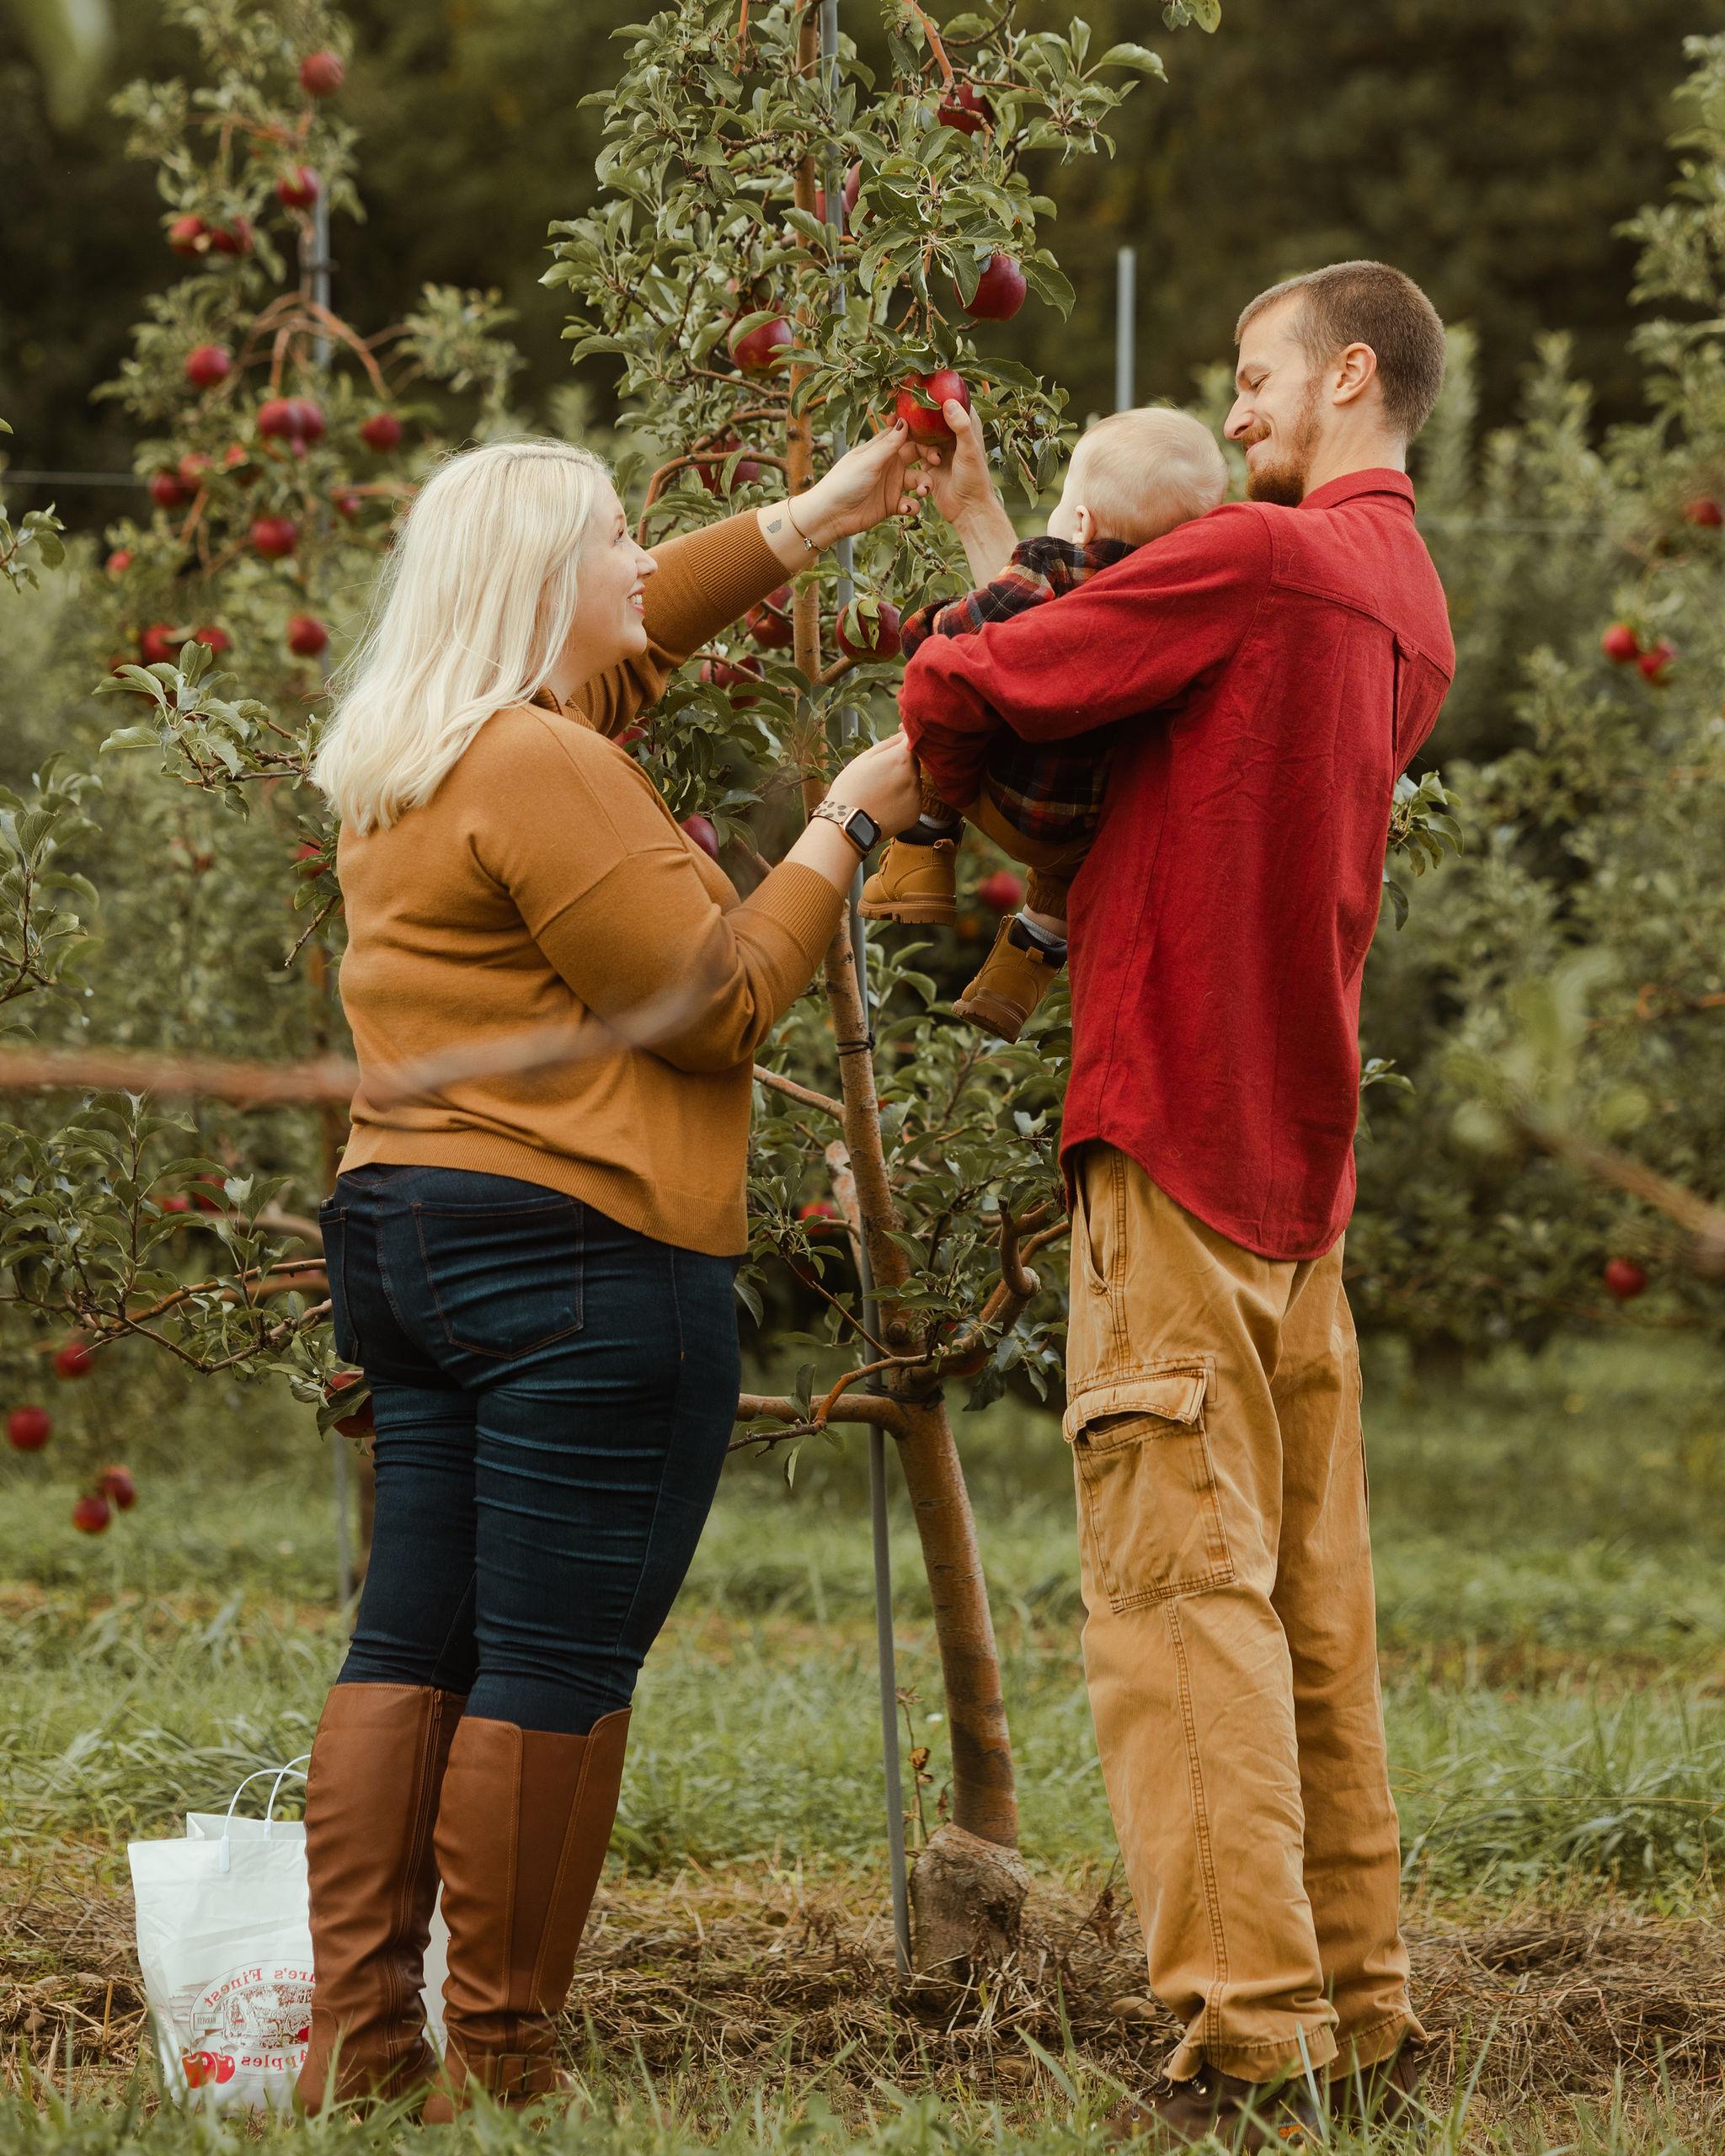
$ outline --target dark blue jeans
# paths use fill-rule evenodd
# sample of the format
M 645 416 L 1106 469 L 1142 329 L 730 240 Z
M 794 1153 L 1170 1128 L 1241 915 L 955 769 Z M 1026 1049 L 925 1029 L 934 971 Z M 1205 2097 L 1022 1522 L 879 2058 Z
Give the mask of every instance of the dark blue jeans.
M 727 1449 L 740 1373 L 734 1293 L 735 1261 L 684 1251 L 641 1235 L 560 1193 L 515 1179 L 447 1168 L 370 1166 L 342 1176 L 321 1211 L 338 1353 L 363 1368 L 375 1400 L 377 1498 L 371 1557 L 350 1651 L 336 1681 L 419 1684 L 469 1694 L 468 1712 L 534 1729 L 578 1734 L 630 1701 L 640 1666 L 680 1590 L 709 1510 Z

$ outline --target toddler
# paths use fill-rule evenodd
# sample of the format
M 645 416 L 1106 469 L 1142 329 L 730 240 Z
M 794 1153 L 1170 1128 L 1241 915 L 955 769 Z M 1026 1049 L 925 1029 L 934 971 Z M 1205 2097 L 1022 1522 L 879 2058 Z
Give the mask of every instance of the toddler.
M 1030 871 L 1024 910 L 1003 921 L 984 967 L 953 1005 L 956 1013 L 1006 1040 L 1015 1039 L 1066 958 L 1066 891 L 1096 833 L 1115 731 L 1110 728 L 1054 747 L 1023 742 L 1005 728 L 990 750 L 977 802 L 948 805 L 925 782 L 920 821 L 892 841 L 878 872 L 865 883 L 860 910 L 869 918 L 949 926 L 956 918 L 956 850 L 966 819 Z M 1131 409 L 1098 421 L 1081 437 L 1045 535 L 1020 542 L 1002 575 L 963 597 L 925 606 L 907 618 L 902 634 L 907 654 L 932 634 L 961 635 L 1057 598 L 1143 544 L 1218 506 L 1228 486 L 1226 462 L 1211 431 L 1190 414 L 1162 407 Z

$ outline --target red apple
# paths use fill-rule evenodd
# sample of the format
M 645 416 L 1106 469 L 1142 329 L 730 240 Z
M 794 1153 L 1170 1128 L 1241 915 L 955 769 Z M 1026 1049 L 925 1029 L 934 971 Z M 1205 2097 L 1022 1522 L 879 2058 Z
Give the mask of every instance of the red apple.
M 297 526 L 291 519 L 280 516 L 263 516 L 254 520 L 249 529 L 249 541 L 254 551 L 265 558 L 279 559 L 293 553 L 297 542 Z
M 224 2084 L 232 2078 L 235 2069 L 235 2062 L 230 2054 L 218 2054 L 216 2058 L 216 2079 L 218 2084 Z
M 1601 635 L 1600 648 L 1603 654 L 1614 664 L 1626 664 L 1634 662 L 1640 654 L 1639 639 L 1634 629 L 1626 623 L 1617 621 L 1610 625 Z
M 187 214 L 174 219 L 168 227 L 168 242 L 174 252 L 183 257 L 194 258 L 207 251 L 211 243 L 209 228 L 200 216 Z
M 980 882 L 976 888 L 976 895 L 980 903 L 999 915 L 1015 911 L 1023 905 L 1025 895 L 1025 884 L 1019 876 L 1003 869 L 995 872 Z
M 288 400 L 291 418 L 291 432 L 296 440 L 308 444 L 314 443 L 322 438 L 326 430 L 326 422 L 321 408 L 312 399 L 300 398 Z
M 1634 1299 L 1643 1293 L 1649 1284 L 1649 1277 L 1643 1267 L 1634 1260 L 1621 1256 L 1614 1256 L 1606 1262 L 1602 1273 L 1603 1283 L 1608 1293 L 1616 1299 L 1625 1301 Z
M 765 373 L 772 369 L 794 340 L 790 323 L 782 317 L 774 317 L 759 323 L 740 336 L 734 334 L 728 345 L 733 362 L 747 373 Z
M 789 615 L 793 596 L 792 586 L 784 584 L 776 588 L 744 616 L 744 627 L 757 645 L 768 649 L 784 649 L 793 648 L 795 632 Z
M 969 411 L 971 401 L 964 379 L 953 370 L 938 370 L 930 373 L 912 374 L 899 387 L 895 400 L 895 416 L 903 421 L 913 439 L 932 442 L 948 442 L 955 439 L 941 408 L 949 401 L 956 401 Z
M 273 398 L 265 401 L 259 408 L 257 426 L 259 435 L 274 439 L 291 439 L 295 430 L 294 400 L 282 398 Z
M 315 658 L 327 649 L 329 641 L 328 628 L 315 616 L 305 614 L 296 614 L 289 617 L 286 627 L 286 638 L 290 650 L 297 657 Z
M 319 189 L 318 178 L 309 168 L 299 164 L 278 179 L 275 189 L 277 198 L 285 208 L 302 211 L 310 210 L 315 203 Z
M 189 452 L 179 460 L 176 471 L 182 485 L 189 493 L 195 493 L 206 483 L 206 477 L 213 460 L 205 452 Z
M 228 634 L 218 626 L 206 625 L 195 628 L 191 632 L 191 640 L 205 646 L 218 656 L 232 649 L 232 640 Z
M 216 2060 L 215 2055 L 207 2051 L 199 2050 L 183 2052 L 180 2062 L 188 2086 L 194 2089 L 204 2086 L 216 2077 Z
M 187 1196 L 182 1193 L 171 1195 L 161 1201 L 161 1209 L 163 1212 L 178 1214 L 190 1212 L 193 1201 Z
M 118 1510 L 122 1512 L 131 1510 L 137 1501 L 134 1477 L 125 1465 L 114 1465 L 103 1469 L 97 1478 L 96 1489 Z
M 248 451 L 243 446 L 234 442 L 222 453 L 222 471 L 241 485 L 248 485 L 256 477 L 256 471 Z
M 400 419 L 391 411 L 381 411 L 370 415 L 359 428 L 360 438 L 366 446 L 376 452 L 385 453 L 394 450 L 401 441 L 403 430 Z
M 697 676 L 702 684 L 733 691 L 762 678 L 761 663 L 750 654 L 734 660 L 703 660 Z M 759 700 L 751 695 L 734 695 L 732 700 L 739 707 L 749 707 Z
M 804 1223 L 838 1220 L 841 1218 L 838 1208 L 827 1198 L 815 1198 L 805 1202 L 799 1205 L 797 1211 L 797 1218 Z
M 862 168 L 860 160 L 850 163 L 841 190 L 847 229 L 853 221 L 862 180 Z
M 80 1532 L 93 1534 L 105 1532 L 110 1524 L 112 1513 L 109 1499 L 99 1492 L 89 1492 L 81 1496 L 75 1503 L 72 1514 L 72 1525 Z
M 841 652 L 853 659 L 891 659 L 901 650 L 900 616 L 898 608 L 885 601 L 870 599 L 849 605 L 841 614 L 836 627 L 836 641 Z
M 104 563 L 105 572 L 111 577 L 120 577 L 131 565 L 133 557 L 130 550 L 121 548 L 111 552 Z
M 1021 309 L 1028 291 L 1022 268 L 1014 258 L 1001 253 L 995 253 L 980 280 L 975 294 L 964 310 L 972 318 L 985 320 L 1005 320 L 1012 318 Z
M 716 861 L 719 857 L 720 846 L 717 830 L 711 819 L 702 814 L 697 813 L 683 819 L 681 826 L 695 844 Z
M 628 749 L 638 741 L 647 738 L 649 728 L 637 721 L 626 727 L 613 738 L 621 748 Z
M 145 627 L 139 634 L 140 654 L 143 664 L 173 663 L 185 638 L 179 630 L 170 625 L 158 623 Z
M 38 1406 L 24 1406 L 13 1409 L 8 1416 L 7 1433 L 11 1446 L 19 1451 L 31 1452 L 41 1449 L 51 1434 L 52 1421 L 48 1411 Z
M 302 87 L 310 96 L 318 99 L 327 98 L 339 89 L 344 78 L 344 66 L 338 55 L 328 50 L 320 50 L 307 56 L 300 63 L 298 78 Z
M 696 453 L 695 467 L 706 490 L 715 496 L 722 490 L 725 465 L 729 457 L 743 445 L 733 435 L 711 449 Z M 739 457 L 733 477 L 733 483 L 740 485 L 759 479 L 761 466 L 751 456 Z
M 1725 525 L 1725 511 L 1718 501 L 1710 497 L 1701 497 L 1688 502 L 1683 511 L 1685 520 L 1694 526 L 1707 528 L 1718 528 Z
M 366 1435 L 375 1429 L 375 1416 L 373 1401 L 368 1392 L 367 1397 L 347 1414 L 335 1420 L 332 1427 L 341 1434 L 352 1438 Z M 326 1390 L 325 1401 L 330 1401 L 364 1382 L 362 1374 L 355 1369 L 337 1372 L 331 1379 Z
M 87 1374 L 93 1362 L 93 1351 L 87 1342 L 75 1337 L 62 1344 L 53 1357 L 53 1367 L 56 1375 L 64 1380 L 76 1380 Z
M 1663 639 L 1640 654 L 1636 662 L 1638 670 L 1650 685 L 1662 687 L 1667 685 L 1671 668 L 1678 655 L 1676 648 L 1668 641 Z
M 232 256 L 242 256 L 250 253 L 253 246 L 253 227 L 250 219 L 243 216 L 237 216 L 227 227 L 211 227 L 209 237 L 212 251 Z
M 152 476 L 147 489 L 153 503 L 163 510 L 183 506 L 191 497 L 174 471 L 162 470 Z
M 957 81 L 948 85 L 936 115 L 940 123 L 972 136 L 994 119 L 993 109 L 985 96 L 967 82 Z
M 364 497 L 353 489 L 340 489 L 331 494 L 330 499 L 332 504 L 344 520 L 350 522 L 357 520 L 364 509 Z
M 224 346 L 214 344 L 203 344 L 194 348 L 184 363 L 186 380 L 200 391 L 211 389 L 227 378 L 232 368 L 232 353 Z

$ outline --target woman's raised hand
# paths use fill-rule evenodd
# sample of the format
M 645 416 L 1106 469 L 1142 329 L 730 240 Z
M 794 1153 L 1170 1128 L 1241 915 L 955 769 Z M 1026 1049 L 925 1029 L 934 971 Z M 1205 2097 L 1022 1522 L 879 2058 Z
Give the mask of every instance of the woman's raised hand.
M 916 451 L 903 421 L 896 422 L 862 442 L 841 456 L 823 477 L 790 504 L 798 526 L 818 548 L 866 531 L 891 515 L 916 514 L 921 489 L 907 483 Z
M 863 809 L 879 824 L 885 835 L 895 835 L 916 822 L 921 809 L 920 775 L 905 736 L 900 731 L 861 751 L 846 766 L 832 783 L 827 797 L 848 808 Z

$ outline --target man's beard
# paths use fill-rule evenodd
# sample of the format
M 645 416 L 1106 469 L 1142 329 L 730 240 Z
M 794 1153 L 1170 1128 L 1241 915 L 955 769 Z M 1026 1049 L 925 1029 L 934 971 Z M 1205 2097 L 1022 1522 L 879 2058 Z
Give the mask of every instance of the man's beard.
M 1258 462 L 1248 467 L 1246 492 L 1249 500 L 1293 507 L 1304 501 L 1319 435 L 1319 382 L 1316 376 L 1310 382 L 1286 451 L 1276 462 Z

